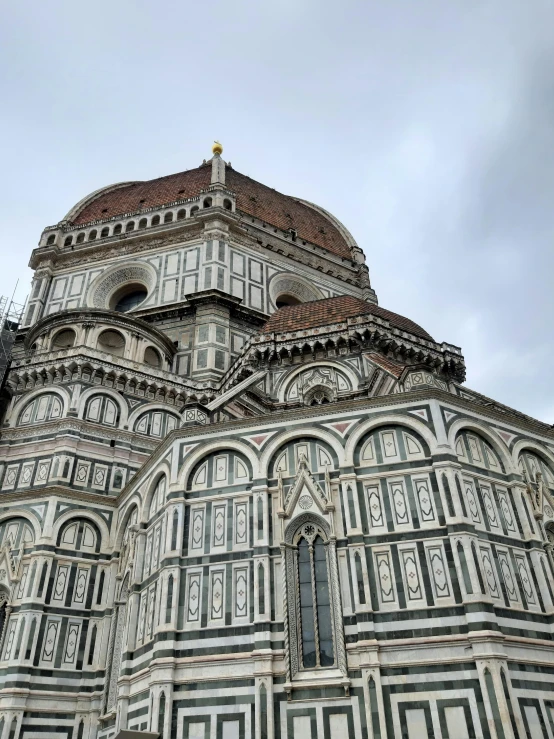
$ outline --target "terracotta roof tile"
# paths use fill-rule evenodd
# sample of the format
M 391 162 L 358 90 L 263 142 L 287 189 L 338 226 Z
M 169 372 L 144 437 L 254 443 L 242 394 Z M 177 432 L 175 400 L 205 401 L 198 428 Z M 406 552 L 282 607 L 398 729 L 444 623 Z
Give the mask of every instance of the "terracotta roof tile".
M 267 333 L 289 332 L 337 323 L 355 316 L 369 314 L 388 320 L 394 327 L 432 341 L 432 337 L 421 327 L 409 319 L 353 296 L 339 296 L 291 306 L 286 306 L 281 308 L 274 313 L 263 327 L 262 332 Z
M 399 378 L 404 370 L 405 366 L 385 356 L 376 353 L 372 353 L 367 355 L 370 360 L 397 378 Z
M 324 215 L 293 198 L 278 192 L 228 167 L 226 171 L 226 187 L 236 193 L 237 209 L 245 214 L 263 221 L 283 231 L 293 228 L 297 231 L 298 239 L 308 241 L 344 258 L 351 259 L 351 252 L 348 244 L 334 224 Z M 194 169 L 144 182 L 138 182 L 100 194 L 82 208 L 73 221 L 76 225 L 137 211 L 143 208 L 159 207 L 177 200 L 195 197 L 209 186 L 211 179 L 211 165 L 207 164 Z

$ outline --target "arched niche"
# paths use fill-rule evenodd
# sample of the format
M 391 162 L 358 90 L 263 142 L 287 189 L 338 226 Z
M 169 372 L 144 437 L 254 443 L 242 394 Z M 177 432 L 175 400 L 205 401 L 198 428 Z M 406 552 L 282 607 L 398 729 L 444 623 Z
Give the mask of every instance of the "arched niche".
M 358 387 L 359 379 L 351 368 L 334 363 L 326 362 L 311 363 L 309 367 L 299 368 L 286 375 L 279 389 L 279 402 L 300 403 L 310 405 L 312 397 L 319 390 L 332 401 L 343 395 L 347 395 Z
M 427 459 L 431 457 L 431 451 L 427 442 L 417 431 L 402 425 L 387 424 L 373 428 L 358 439 L 354 452 L 354 464 L 358 467 L 371 467 L 381 465 L 416 462 Z
M 213 451 L 206 455 L 195 464 L 188 476 L 186 490 L 201 490 L 226 487 L 241 486 L 248 484 L 253 480 L 253 473 L 251 463 L 245 455 L 234 449 L 221 448 L 221 450 Z
M 164 408 L 157 407 L 144 410 L 138 410 L 133 419 L 129 419 L 129 424 L 135 432 L 148 436 L 156 438 L 162 438 L 180 425 L 180 417 L 176 414 L 168 411 Z
M 51 391 L 42 391 L 42 392 L 26 402 L 22 409 L 18 412 L 17 419 L 17 425 L 22 426 L 36 424 L 59 419 L 64 416 L 64 399 L 59 393 Z
M 505 474 L 506 470 L 505 461 L 492 445 L 490 440 L 485 437 L 485 435 L 476 430 L 467 428 L 461 428 L 455 436 L 454 447 L 458 459 L 461 463 L 477 467 L 496 473 Z
M 88 519 L 80 518 L 70 519 L 60 526 L 57 537 L 56 544 L 59 548 L 76 552 L 97 553 L 100 551 L 101 539 L 101 535 L 96 525 Z
M 535 448 L 525 447 L 519 452 L 517 461 L 519 470 L 525 479 L 535 483 L 538 481 L 539 472 L 543 481 L 550 490 L 554 491 L 554 474 L 552 464 L 545 453 Z
M 8 547 L 13 551 L 17 551 L 21 549 L 29 550 L 33 547 L 35 540 L 35 533 L 31 523 L 27 518 L 16 516 L 5 518 L 0 523 L 0 548 Z
M 331 472 L 339 468 L 339 460 L 334 448 L 324 440 L 305 433 L 305 435 L 283 442 L 273 453 L 269 461 L 267 472 L 268 478 L 274 480 L 280 477 L 284 479 L 294 478 L 297 474 L 303 459 L 312 474 L 324 476 L 326 472 Z

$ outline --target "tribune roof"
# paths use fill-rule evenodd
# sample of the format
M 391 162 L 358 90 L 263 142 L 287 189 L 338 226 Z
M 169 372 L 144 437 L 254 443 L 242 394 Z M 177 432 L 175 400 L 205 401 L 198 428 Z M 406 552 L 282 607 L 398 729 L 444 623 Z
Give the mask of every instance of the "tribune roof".
M 388 320 L 392 326 L 430 341 L 434 339 L 421 327 L 411 320 L 400 315 L 358 298 L 346 295 L 323 299 L 291 306 L 286 306 L 279 309 L 271 316 L 262 329 L 261 333 L 273 333 L 294 331 L 328 325 L 344 321 L 348 318 L 361 315 L 373 315 Z

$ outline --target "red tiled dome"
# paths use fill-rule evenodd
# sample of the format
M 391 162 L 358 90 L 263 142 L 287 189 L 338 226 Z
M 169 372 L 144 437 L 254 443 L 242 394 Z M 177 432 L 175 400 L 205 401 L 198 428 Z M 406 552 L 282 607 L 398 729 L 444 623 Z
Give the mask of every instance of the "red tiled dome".
M 244 214 L 261 220 L 283 231 L 295 228 L 298 238 L 319 246 L 341 257 L 352 259 L 349 245 L 332 220 L 314 208 L 292 197 L 285 195 L 250 178 L 226 166 L 226 187 L 236 194 L 236 208 Z M 159 207 L 178 200 L 196 197 L 211 184 L 211 164 L 207 163 L 198 168 L 148 181 L 131 183 L 118 188 L 101 191 L 84 205 L 74 217 L 73 222 L 78 225 L 138 211 L 142 208 Z

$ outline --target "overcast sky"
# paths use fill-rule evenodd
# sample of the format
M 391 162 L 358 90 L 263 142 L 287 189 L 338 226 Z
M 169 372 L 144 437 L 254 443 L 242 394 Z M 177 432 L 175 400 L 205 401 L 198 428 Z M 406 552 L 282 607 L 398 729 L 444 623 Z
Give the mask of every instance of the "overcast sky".
M 163 0 L 97 0 L 93 3 L 20 0 L 3 4 L 0 39 L 2 251 L 0 294 L 11 294 L 19 277 L 18 299 L 25 300 L 31 276 L 27 261 L 45 226 L 57 223 L 74 203 L 93 190 L 117 181 L 148 179 L 195 167 L 211 155 L 211 143 L 218 138 L 234 168 L 276 189 L 321 204 L 345 223 L 366 253 L 372 281 L 381 305 L 421 323 L 436 339 L 461 346 L 467 360 L 468 386 L 542 420 L 554 423 L 552 320 L 554 316 L 554 0 L 289 0 L 192 3 Z

